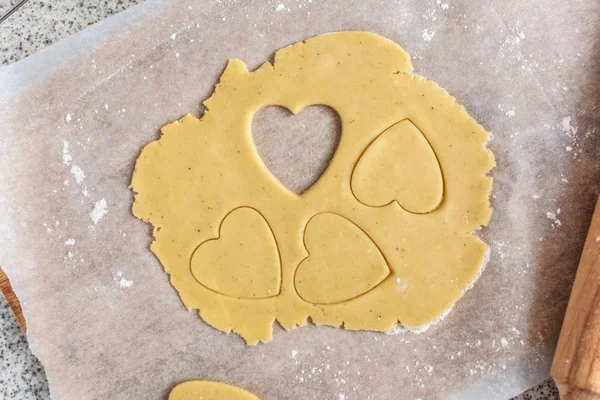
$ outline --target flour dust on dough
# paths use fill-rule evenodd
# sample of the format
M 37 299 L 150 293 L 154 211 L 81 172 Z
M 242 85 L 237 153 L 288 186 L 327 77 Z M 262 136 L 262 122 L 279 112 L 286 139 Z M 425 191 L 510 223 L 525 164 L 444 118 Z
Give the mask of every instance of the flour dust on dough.
M 343 32 L 318 36 L 277 51 L 274 64 L 266 63 L 252 73 L 241 60 L 230 60 L 212 96 L 204 102 L 208 111 L 199 119 L 189 115 L 162 128 L 161 138 L 147 145 L 138 159 L 131 186 L 136 193 L 132 213 L 155 226 L 153 249 L 188 309 L 197 309 L 202 319 L 220 331 L 238 333 L 250 344 L 271 341 L 275 319 L 287 330 L 306 324 L 309 316 L 313 322 L 353 330 L 393 331 L 399 324 L 408 329 L 420 329 L 439 319 L 463 294 L 480 273 L 488 247 L 472 233 L 488 222 L 492 212 L 488 201 L 493 179 L 485 175 L 495 165 L 492 153 L 485 147 L 489 135 L 450 95 L 433 82 L 413 74 L 408 54 L 398 45 L 373 33 Z M 283 106 L 295 114 L 316 103 L 334 108 L 342 120 L 342 135 L 337 149 L 322 177 L 300 196 L 288 190 L 271 174 L 256 151 L 251 130 L 253 115 L 266 106 Z
M 260 400 L 257 396 L 240 388 L 219 382 L 194 380 L 183 382 L 175 386 L 170 392 L 168 400 L 196 400 L 200 399 L 205 400 Z

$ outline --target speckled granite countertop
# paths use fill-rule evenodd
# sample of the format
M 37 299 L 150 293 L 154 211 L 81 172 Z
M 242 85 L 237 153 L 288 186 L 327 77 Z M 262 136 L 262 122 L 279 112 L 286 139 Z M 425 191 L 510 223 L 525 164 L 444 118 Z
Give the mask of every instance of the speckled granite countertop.
M 31 0 L 24 5 L 0 26 L 0 65 L 6 65 L 17 61 L 53 43 L 103 19 L 142 1 L 143 0 L 106 0 L 94 2 L 84 2 L 80 0 L 46 1 L 35 1 Z M 48 386 L 43 369 L 37 359 L 30 352 L 26 338 L 3 295 L 0 292 L 0 399 L 24 400 L 35 399 L 50 399 Z M 513 400 L 559 400 L 558 394 L 553 382 L 549 379 Z M 0 0 L 0 16 L 7 12 L 20 0 Z
M 4 22 L 0 27 L 0 64 L 5 65 L 15 62 L 51 44 L 103 19 L 126 9 L 131 6 L 141 2 L 143 0 L 115 0 L 85 1 L 77 0 L 47 1 L 39 1 L 30 0 Z M 5 15 L 19 0 L 0 0 L 0 15 Z
M 13 400 L 50 399 L 45 373 L 37 358 L 31 353 L 25 336 L 5 298 L 0 291 L 0 399 Z

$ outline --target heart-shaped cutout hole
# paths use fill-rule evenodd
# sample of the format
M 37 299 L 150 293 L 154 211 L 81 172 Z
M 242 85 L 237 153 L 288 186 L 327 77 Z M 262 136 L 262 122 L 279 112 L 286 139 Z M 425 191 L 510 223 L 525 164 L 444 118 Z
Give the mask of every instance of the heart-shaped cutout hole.
M 322 105 L 314 105 L 305 108 L 295 116 L 288 109 L 278 106 L 269 106 L 258 111 L 253 118 L 252 127 L 253 138 L 258 153 L 269 170 L 287 189 L 297 194 L 302 194 L 315 183 L 325 171 L 338 146 L 341 134 L 341 120 L 338 113 L 330 107 Z

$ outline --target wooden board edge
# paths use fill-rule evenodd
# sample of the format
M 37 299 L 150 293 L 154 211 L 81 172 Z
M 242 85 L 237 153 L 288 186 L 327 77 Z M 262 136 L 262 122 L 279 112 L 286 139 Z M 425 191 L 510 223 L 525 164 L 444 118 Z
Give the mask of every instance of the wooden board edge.
M 18 298 L 13 290 L 9 280 L 7 276 L 0 266 L 0 289 L 6 298 L 10 307 L 11 308 L 23 330 L 26 331 L 26 321 L 24 317 L 20 302 Z

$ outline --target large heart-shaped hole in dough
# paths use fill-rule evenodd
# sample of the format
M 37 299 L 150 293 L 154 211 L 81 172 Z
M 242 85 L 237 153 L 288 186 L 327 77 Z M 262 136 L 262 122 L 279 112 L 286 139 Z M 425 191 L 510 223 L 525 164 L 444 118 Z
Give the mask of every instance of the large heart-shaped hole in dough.
M 323 105 L 314 105 L 305 108 L 295 116 L 285 107 L 273 106 L 265 107 L 255 114 L 252 123 L 252 130 L 254 142 L 258 153 L 269 170 L 286 188 L 297 194 L 301 194 L 313 185 L 325 171 L 338 146 L 341 134 L 341 120 L 338 113 L 331 108 Z
M 271 229 L 264 217 L 255 209 L 248 207 L 239 207 L 230 212 L 224 219 L 220 227 L 218 238 L 203 242 L 194 252 L 191 259 L 191 271 L 196 280 L 204 286 L 218 293 L 235 298 L 256 299 L 276 296 L 280 292 L 281 280 L 281 264 L 279 252 L 275 238 Z
M 352 222 L 345 218 L 336 214 L 326 212 L 318 214 L 310 219 L 305 229 L 304 238 L 304 244 L 310 255 L 301 262 L 296 271 L 295 278 L 296 291 L 305 301 L 315 304 L 332 304 L 350 300 L 362 295 L 379 285 L 390 273 L 390 269 L 383 255 L 368 235 Z

